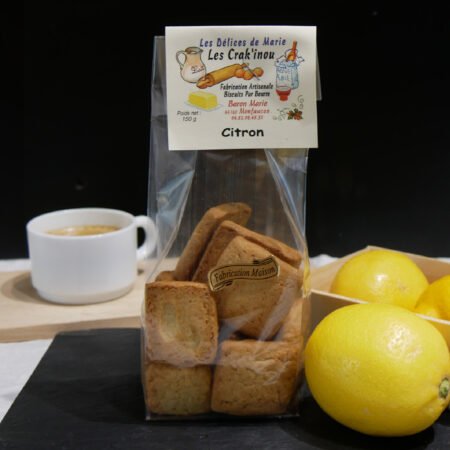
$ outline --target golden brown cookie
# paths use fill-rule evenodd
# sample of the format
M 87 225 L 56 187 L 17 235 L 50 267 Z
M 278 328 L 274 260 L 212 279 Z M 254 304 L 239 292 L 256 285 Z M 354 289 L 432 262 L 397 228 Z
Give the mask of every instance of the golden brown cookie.
M 244 340 L 242 341 L 226 341 L 222 343 L 214 375 L 211 405 L 212 411 L 237 415 L 268 415 L 281 414 L 286 412 L 290 404 L 294 402 L 299 376 L 299 353 L 298 346 L 289 343 L 275 342 L 264 342 L 252 340 Z
M 302 279 L 300 270 L 295 268 L 278 258 L 274 257 L 279 267 L 279 275 L 271 278 L 254 280 L 244 279 L 234 279 L 232 284 L 214 293 L 217 303 L 219 319 L 223 321 L 230 327 L 250 337 L 263 340 L 271 339 L 280 328 L 282 322 L 288 313 L 294 301 L 298 297 Z M 217 262 L 217 267 L 244 264 L 251 264 L 256 260 L 262 260 L 272 255 L 266 249 L 237 235 L 228 245 L 222 253 Z
M 161 271 L 156 277 L 154 281 L 175 281 L 174 272 L 175 271 Z
M 175 415 L 189 415 L 206 413 L 210 411 L 211 382 L 211 369 L 207 366 L 200 366 L 189 368 L 180 368 L 164 364 L 156 363 L 152 363 L 146 366 L 144 384 L 145 397 L 147 406 L 150 411 L 158 414 Z
M 208 244 L 193 276 L 193 281 L 203 282 L 207 283 L 208 272 L 217 265 L 218 259 L 232 239 L 237 236 L 241 236 L 250 242 L 257 244 L 269 251 L 270 253 L 294 267 L 299 268 L 302 258 L 300 252 L 273 238 L 252 231 L 236 223 L 226 220 L 220 224 Z
M 300 342 L 303 346 L 309 333 L 311 309 L 310 298 L 308 297 L 300 297 L 295 300 L 289 312 L 283 321 L 280 329 L 275 338 L 277 341 L 296 342 Z
M 225 220 L 229 220 L 245 226 L 251 214 L 251 208 L 247 205 L 243 203 L 225 203 L 209 209 L 202 218 L 195 228 L 177 263 L 174 273 L 176 280 L 190 280 L 207 245 L 217 227 Z
M 160 281 L 147 284 L 146 289 L 144 330 L 146 339 L 146 353 L 151 361 L 163 362 L 181 367 L 189 367 L 213 362 L 217 351 L 218 329 L 218 323 L 216 305 L 214 300 L 205 284 L 190 282 L 166 281 Z

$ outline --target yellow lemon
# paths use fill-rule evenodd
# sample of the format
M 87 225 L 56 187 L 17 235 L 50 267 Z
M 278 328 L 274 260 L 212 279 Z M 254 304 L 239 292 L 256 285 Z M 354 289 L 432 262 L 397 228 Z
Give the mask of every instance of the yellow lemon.
M 324 411 L 339 422 L 353 429 L 370 435 L 389 436 L 411 435 L 431 426 L 450 402 L 450 356 L 446 342 L 440 333 L 428 322 L 411 312 L 393 305 L 371 303 L 347 306 L 336 310 L 321 321 L 310 337 L 305 352 L 305 368 L 307 381 L 313 396 Z
M 416 312 L 446 320 L 450 320 L 450 275 L 447 275 L 433 282 L 423 293 L 420 297 L 416 307 Z
M 385 250 L 372 250 L 353 257 L 342 266 L 334 278 L 330 291 L 340 295 L 372 302 L 390 303 L 413 310 L 420 296 L 429 284 L 426 277 L 417 265 L 407 256 L 397 252 Z

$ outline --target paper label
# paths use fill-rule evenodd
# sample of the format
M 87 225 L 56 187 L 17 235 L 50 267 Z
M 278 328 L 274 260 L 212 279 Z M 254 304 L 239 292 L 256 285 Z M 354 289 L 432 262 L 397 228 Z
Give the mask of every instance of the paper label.
M 222 266 L 211 270 L 208 274 L 208 279 L 210 290 L 214 292 L 222 289 L 232 284 L 234 280 L 264 280 L 279 276 L 279 266 L 273 255 L 263 260 L 256 260 L 251 264 L 239 264 Z
M 317 148 L 316 73 L 316 27 L 257 26 L 235 27 L 166 27 L 167 106 L 169 150 L 182 150 L 280 148 Z

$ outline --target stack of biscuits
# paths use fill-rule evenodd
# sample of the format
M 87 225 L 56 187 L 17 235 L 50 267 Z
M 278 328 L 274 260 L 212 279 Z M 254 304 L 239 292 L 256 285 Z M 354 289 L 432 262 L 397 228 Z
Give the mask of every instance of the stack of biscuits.
M 227 203 L 209 209 L 198 224 L 179 259 L 175 271 L 159 273 L 154 282 L 146 284 L 144 332 L 144 387 L 146 403 L 150 412 L 163 415 L 194 415 L 215 412 L 236 415 L 276 415 L 286 413 L 294 407 L 302 368 L 302 354 L 309 323 L 309 302 L 302 295 L 303 274 L 300 268 L 302 256 L 298 251 L 275 239 L 255 232 L 245 227 L 251 215 L 251 208 L 243 203 Z M 242 265 L 250 265 L 268 258 L 274 259 L 278 268 L 276 276 L 258 279 L 234 279 L 217 292 L 211 286 L 209 274 L 217 268 Z

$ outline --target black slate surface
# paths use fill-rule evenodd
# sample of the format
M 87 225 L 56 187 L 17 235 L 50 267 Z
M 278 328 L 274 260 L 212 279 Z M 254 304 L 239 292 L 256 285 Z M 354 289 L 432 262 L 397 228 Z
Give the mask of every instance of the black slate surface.
M 450 412 L 445 412 L 434 426 L 415 436 L 395 439 L 368 437 L 343 427 L 325 415 L 310 396 L 302 404 L 302 416 L 296 419 L 268 420 L 185 422 L 144 422 L 144 406 L 139 373 L 139 331 L 134 329 L 111 329 L 73 332 L 58 335 L 0 425 L 0 449 L 7 449 L 190 449 L 330 449 L 334 450 L 365 449 L 417 449 L 450 450 Z

